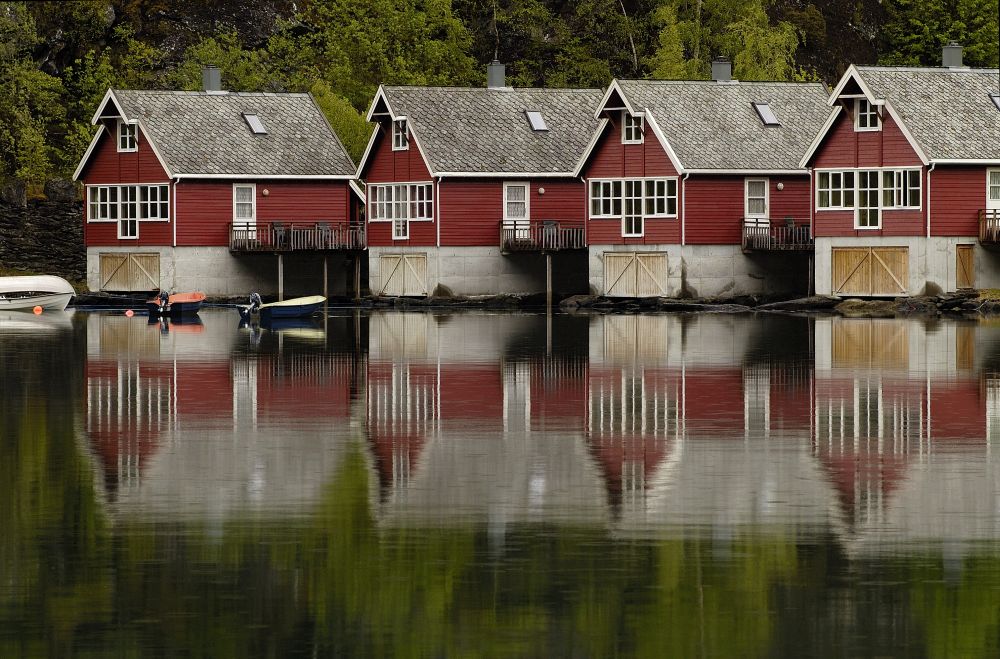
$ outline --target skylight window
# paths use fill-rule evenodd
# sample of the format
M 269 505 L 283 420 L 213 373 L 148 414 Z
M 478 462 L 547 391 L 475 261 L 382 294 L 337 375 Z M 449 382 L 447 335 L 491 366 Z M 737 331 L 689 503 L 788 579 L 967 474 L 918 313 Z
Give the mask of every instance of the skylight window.
M 525 113 L 533 131 L 547 131 L 548 129 L 544 119 L 539 111 L 530 110 L 526 110 Z
M 781 124 L 767 102 L 756 102 L 751 103 L 765 126 L 778 126 Z
M 243 113 L 243 116 L 251 130 L 255 134 L 262 135 L 267 134 L 267 131 L 257 114 L 249 113 Z
M 996 106 L 999 111 L 1000 109 L 1000 94 L 992 93 L 991 92 L 990 97 L 990 98 L 995 106 Z

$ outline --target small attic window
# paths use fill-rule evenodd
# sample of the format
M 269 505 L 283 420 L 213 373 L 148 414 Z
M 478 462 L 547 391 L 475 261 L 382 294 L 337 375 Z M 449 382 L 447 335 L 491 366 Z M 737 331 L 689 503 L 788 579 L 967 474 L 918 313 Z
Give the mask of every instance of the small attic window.
M 991 93 L 989 96 L 993 103 L 997 108 L 999 111 L 1000 109 L 1000 94 L 995 93 Z
M 243 117 L 254 134 L 263 135 L 267 134 L 267 130 L 260 119 L 257 114 L 251 113 L 243 113 Z
M 752 104 L 762 122 L 766 126 L 780 126 L 780 123 L 770 106 L 768 102 L 754 102 Z
M 539 111 L 531 110 L 526 110 L 525 114 L 533 131 L 539 132 L 548 130 L 547 126 L 543 117 Z

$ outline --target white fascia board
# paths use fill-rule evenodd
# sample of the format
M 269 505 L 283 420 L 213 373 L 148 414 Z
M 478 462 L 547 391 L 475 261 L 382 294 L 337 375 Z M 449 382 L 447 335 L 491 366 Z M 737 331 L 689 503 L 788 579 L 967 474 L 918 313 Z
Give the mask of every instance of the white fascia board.
M 433 176 L 442 177 L 465 178 L 500 178 L 504 179 L 525 178 L 577 178 L 577 176 L 573 171 L 561 172 L 494 172 L 437 172 Z
M 678 174 L 682 174 L 686 171 L 666 137 L 658 125 L 653 115 L 647 108 L 644 112 L 646 122 L 652 129 L 658 140 L 665 151 Z
M 89 145 L 86 151 L 74 172 L 72 178 L 73 182 L 77 180 L 82 172 L 105 129 L 104 125 L 101 124 Z
M 353 179 L 349 181 L 349 186 L 352 191 L 356 194 L 363 203 L 366 203 L 366 193 L 361 187 L 357 180 Z
M 688 174 L 707 175 L 730 175 L 753 176 L 766 176 L 770 175 L 781 176 L 804 176 L 808 175 L 808 170 L 804 169 L 689 169 L 684 172 Z
M 101 112 L 109 99 L 113 102 L 123 120 L 124 119 L 127 123 L 128 120 L 123 111 L 120 104 L 114 94 L 113 89 L 109 88 L 102 100 L 98 105 L 91 120 L 91 124 L 97 124 L 101 117 Z
M 636 113 L 621 89 L 617 79 L 613 79 L 601 100 L 594 114 L 595 119 L 600 119 L 606 104 L 608 102 L 613 91 L 616 91 L 625 104 L 626 108 L 633 115 Z
M 432 178 L 442 174 L 437 173 L 430 159 L 428 158 L 419 138 L 416 128 L 411 121 L 407 121 L 407 127 L 413 138 L 413 142 L 415 143 L 423 161 L 428 170 L 428 171 Z
M 180 173 L 172 176 L 174 180 L 195 179 L 207 179 L 216 180 L 220 179 L 237 180 L 268 181 L 266 180 L 325 180 L 336 181 L 340 180 L 349 181 L 355 178 L 354 174 L 346 175 L 280 175 L 258 174 L 251 175 L 243 174 L 209 174 L 187 173 Z
M 573 175 L 575 177 L 579 176 L 582 171 L 592 152 L 603 135 L 610 121 L 606 118 L 602 118 L 589 143 L 583 153 L 574 170 Z
M 924 165 L 929 165 L 929 160 L 925 153 L 908 129 L 902 119 L 894 109 L 891 103 L 886 102 L 884 106 L 900 130 L 904 135 L 910 145 L 918 155 Z
M 168 177 L 174 178 L 172 173 L 166 161 L 162 156 L 154 141 L 150 138 L 149 133 L 144 123 L 140 120 L 138 124 L 144 138 L 151 148 Z
M 828 100 L 828 105 L 832 106 L 836 104 L 845 86 L 852 79 L 857 82 L 867 100 L 874 105 L 882 105 L 883 101 L 877 99 L 865 82 L 854 64 L 851 64 L 831 94 Z
M 375 123 L 375 128 L 372 133 L 362 157 L 358 165 L 355 175 L 356 178 L 362 178 L 362 173 L 370 156 L 379 132 L 381 128 L 379 124 Z
M 954 165 L 974 165 L 995 166 L 1000 165 L 1000 159 L 932 159 L 929 164 Z
M 841 105 L 833 106 L 832 111 L 824 124 L 813 140 L 799 164 L 801 167 L 806 168 L 809 161 L 813 156 L 826 136 L 843 109 Z
M 386 107 L 389 111 L 390 116 L 394 119 L 396 118 L 394 113 L 392 110 L 382 85 L 380 85 L 374 97 L 367 113 L 366 114 L 366 120 L 371 123 L 375 108 L 377 105 L 380 98 L 384 101 Z

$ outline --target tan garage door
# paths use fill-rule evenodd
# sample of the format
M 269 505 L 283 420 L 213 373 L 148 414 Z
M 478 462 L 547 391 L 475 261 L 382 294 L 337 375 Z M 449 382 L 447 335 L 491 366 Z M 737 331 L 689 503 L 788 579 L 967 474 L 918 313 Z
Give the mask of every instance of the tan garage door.
M 643 297 L 662 296 L 667 294 L 667 253 L 633 253 L 605 252 L 604 256 L 605 274 L 605 295 L 620 297 Z
M 975 287 L 974 246 L 970 244 L 968 245 L 956 245 L 956 288 L 961 289 L 970 289 Z
M 427 286 L 427 254 L 386 254 L 380 256 L 379 262 L 382 284 L 380 295 L 391 296 L 424 296 L 428 295 Z
M 154 290 L 160 288 L 160 255 L 156 253 L 101 253 L 100 258 L 100 290 L 125 292 Z
M 904 247 L 864 247 L 860 248 L 832 248 L 832 281 L 834 294 L 844 296 L 895 296 L 906 295 L 908 288 L 908 250 Z

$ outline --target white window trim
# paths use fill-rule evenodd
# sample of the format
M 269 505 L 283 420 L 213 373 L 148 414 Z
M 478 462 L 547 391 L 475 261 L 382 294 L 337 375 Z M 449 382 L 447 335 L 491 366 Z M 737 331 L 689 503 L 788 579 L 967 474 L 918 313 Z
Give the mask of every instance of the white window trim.
M 391 231 L 393 240 L 410 240 L 410 234 L 409 227 L 412 220 L 408 218 L 394 218 L 388 221 L 392 223 L 392 227 Z M 401 222 L 406 231 L 405 235 L 397 235 L 396 230 L 397 222 Z
M 121 188 L 137 187 L 137 219 L 141 222 L 169 222 L 171 218 L 171 194 L 169 181 L 154 183 L 129 183 L 107 184 L 96 184 L 86 185 L 84 199 L 87 223 L 109 223 L 118 222 L 121 218 L 122 192 Z M 165 218 L 142 218 L 140 209 L 142 205 L 140 188 L 158 188 L 162 186 L 167 186 L 167 195 L 165 199 L 167 206 L 167 213 Z M 118 218 L 96 218 L 92 215 L 90 198 L 91 190 L 98 190 L 102 188 L 117 188 L 115 205 L 117 209 Z
M 868 101 L 866 97 L 854 99 L 854 128 L 855 132 L 876 132 L 882 130 L 882 118 L 878 110 L 878 106 Z M 876 120 L 876 126 L 864 127 L 860 126 L 861 106 L 865 102 L 874 113 Z
M 172 194 L 171 187 L 169 182 L 164 182 L 160 183 L 153 183 L 137 184 L 140 188 L 144 187 L 151 188 L 158 188 L 163 186 L 167 187 L 165 200 L 159 200 L 155 203 L 160 204 L 164 202 L 167 204 L 167 210 L 166 217 L 159 217 L 141 218 L 141 208 L 144 202 L 141 201 L 142 190 L 138 190 L 139 198 L 138 202 L 140 209 L 140 221 L 145 222 L 169 222 L 171 218 L 172 208 L 171 198 Z
M 859 231 L 882 230 L 882 216 L 883 212 L 882 203 L 882 195 L 883 189 L 882 185 L 883 169 L 877 168 L 863 168 L 856 170 L 855 181 L 854 229 Z M 872 206 L 864 207 L 869 209 L 874 208 L 877 214 L 877 224 L 873 225 L 859 225 L 861 207 L 860 200 L 862 187 L 860 181 L 862 172 L 875 172 L 876 184 L 874 191 L 876 198 L 876 206 Z
M 770 210 L 769 195 L 769 178 L 763 177 L 745 178 L 744 193 L 744 217 L 759 219 L 769 219 Z M 749 203 L 750 199 L 749 195 L 750 185 L 752 182 L 762 182 L 764 185 L 764 212 L 761 214 L 755 214 L 750 212 Z
M 986 202 L 985 209 L 990 210 L 1000 210 L 1000 199 L 996 200 L 990 200 L 990 178 L 991 172 L 1000 172 L 1000 168 L 986 168 Z
M 367 198 L 367 223 L 389 223 L 401 218 L 377 218 L 373 210 L 376 204 L 376 189 L 394 188 L 400 186 L 407 186 L 406 220 L 410 222 L 433 222 L 435 218 L 435 210 L 434 185 L 433 181 L 418 181 L 414 182 L 399 182 L 369 183 Z M 410 189 L 419 186 L 428 187 L 428 198 L 421 203 L 430 203 L 430 214 L 426 217 L 410 217 L 410 205 L 412 201 Z M 395 193 L 394 200 L 388 203 L 396 204 Z
M 138 136 L 139 132 L 137 123 L 127 122 L 121 119 L 117 119 L 116 144 L 117 152 L 121 153 L 134 152 L 138 151 Z M 124 126 L 130 126 L 134 130 L 133 145 L 131 148 L 122 148 L 122 130 Z
M 923 210 L 923 191 L 924 182 L 923 171 L 921 167 L 863 167 L 861 168 L 818 168 L 814 169 L 815 177 L 815 185 L 813 205 L 816 212 L 841 211 L 854 211 L 856 217 L 859 201 L 860 179 L 860 171 L 879 171 L 879 200 L 880 222 L 880 228 L 882 211 L 911 211 L 918 212 Z M 902 172 L 916 171 L 921 173 L 918 177 L 920 204 L 915 206 L 884 206 L 882 197 L 884 189 L 883 176 L 885 171 Z M 854 173 L 854 204 L 850 206 L 820 206 L 819 199 L 820 192 L 819 177 L 821 173 L 835 174 Z M 861 229 L 868 229 L 873 227 L 855 227 Z M 852 188 L 840 188 L 846 190 Z
M 885 188 L 882 178 L 880 178 L 880 186 L 882 186 L 880 193 L 880 204 L 881 210 L 891 211 L 895 210 L 914 211 L 921 211 L 923 207 L 923 178 L 921 168 L 907 167 L 887 167 L 881 169 L 880 177 L 884 176 L 884 172 L 888 171 L 900 173 L 905 173 L 914 171 L 918 172 L 918 185 L 917 189 L 919 193 L 918 197 L 920 202 L 916 205 L 895 205 L 895 198 L 892 206 L 881 205 Z M 893 188 L 895 191 L 895 184 Z
M 503 220 L 506 222 L 518 221 L 519 222 L 529 222 L 531 218 L 530 200 L 531 194 L 531 186 L 529 181 L 504 181 L 503 186 Z M 525 205 L 525 217 L 512 217 L 508 216 L 507 206 L 508 202 L 508 190 L 512 187 L 523 187 L 525 191 L 524 203 Z
M 392 151 L 405 151 L 409 150 L 408 122 L 405 117 L 392 119 L 391 137 L 392 141 Z M 397 145 L 399 133 L 402 132 L 402 144 Z M 403 130 L 400 131 L 400 123 Z
M 645 208 L 645 179 L 626 179 L 622 185 L 622 205 L 621 228 L 621 234 L 623 238 L 639 238 L 644 237 L 645 233 L 646 217 L 644 214 Z M 631 183 L 633 187 L 638 186 L 639 192 L 638 198 L 639 213 L 630 215 L 626 213 L 627 200 L 631 198 L 627 196 L 627 191 L 628 183 Z M 626 225 L 628 217 L 638 217 L 641 224 L 641 231 L 638 232 L 628 233 L 626 229 Z M 635 204 L 636 197 L 632 196 L 631 199 Z
M 636 177 L 614 178 L 599 178 L 587 179 L 587 206 L 588 218 L 596 220 L 614 219 L 619 220 L 624 217 L 624 199 L 625 181 L 637 181 L 642 182 L 643 196 L 643 219 L 677 219 L 679 211 L 679 179 L 675 175 L 665 177 Z M 593 203 L 592 184 L 597 183 L 601 184 L 606 183 L 614 184 L 616 182 L 620 183 L 622 193 L 621 200 L 621 213 L 603 214 L 596 214 L 592 213 Z M 645 214 L 645 181 L 665 181 L 665 200 L 664 207 L 665 211 L 662 215 L 657 213 Z M 672 198 L 674 202 L 674 213 L 669 212 L 669 202 Z M 669 189 L 671 180 L 673 183 L 674 193 L 669 195 Z
M 621 144 L 642 144 L 644 141 L 645 126 L 644 115 L 638 114 L 633 115 L 627 110 L 622 110 L 621 133 Z M 627 139 L 627 121 L 630 116 L 633 120 L 638 121 L 638 128 L 639 134 L 638 138 L 633 137 L 632 139 Z
M 233 183 L 232 198 L 233 201 L 232 210 L 233 223 L 244 223 L 253 225 L 257 225 L 256 190 L 256 183 Z M 236 196 L 238 188 L 251 188 L 251 194 L 252 214 L 250 219 L 242 218 L 238 218 L 236 213 L 237 203 L 237 198 Z

